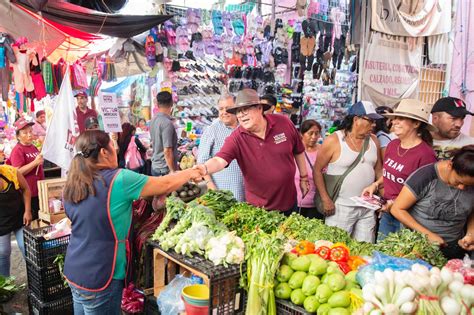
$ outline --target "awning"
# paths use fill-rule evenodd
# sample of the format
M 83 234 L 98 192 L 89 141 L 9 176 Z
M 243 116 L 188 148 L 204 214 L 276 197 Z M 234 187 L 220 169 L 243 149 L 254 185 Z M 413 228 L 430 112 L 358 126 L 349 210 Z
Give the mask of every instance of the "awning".
M 164 22 L 173 17 L 170 15 L 130 15 L 108 14 L 92 10 L 65 2 L 53 1 L 49 1 L 42 6 L 41 12 L 43 17 L 59 24 L 77 29 L 88 33 L 97 34 L 103 34 L 116 37 L 129 38 L 144 32 Z M 13 0 L 17 3 L 30 10 L 36 11 L 32 4 L 33 0 Z M 38 2 L 46 2 L 43 0 Z

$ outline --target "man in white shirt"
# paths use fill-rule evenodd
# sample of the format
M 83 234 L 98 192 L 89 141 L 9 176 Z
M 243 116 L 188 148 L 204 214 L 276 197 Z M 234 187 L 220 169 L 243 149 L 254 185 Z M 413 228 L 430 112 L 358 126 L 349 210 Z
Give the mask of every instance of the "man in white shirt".
M 432 115 L 432 123 L 439 130 L 436 132 L 432 132 L 433 140 L 433 147 L 439 160 L 444 160 L 451 159 L 455 151 L 466 145 L 474 144 L 474 138 L 460 132 L 464 122 L 465 115 L 474 115 L 466 109 L 466 104 L 460 99 L 452 97 L 446 97 L 438 100 L 434 105 L 431 111 Z

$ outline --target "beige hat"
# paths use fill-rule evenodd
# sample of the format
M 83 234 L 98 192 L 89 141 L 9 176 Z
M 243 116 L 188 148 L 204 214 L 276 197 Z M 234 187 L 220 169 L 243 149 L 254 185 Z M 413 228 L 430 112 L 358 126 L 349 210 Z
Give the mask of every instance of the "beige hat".
M 265 111 L 271 108 L 270 104 L 263 103 L 260 99 L 256 91 L 252 89 L 246 89 L 240 90 L 237 95 L 234 106 L 227 108 L 227 112 L 232 114 L 236 114 L 237 110 L 237 109 L 256 105 L 262 105 L 263 107 L 263 111 Z
M 431 107 L 425 104 L 418 100 L 414 99 L 403 99 L 398 105 L 394 113 L 387 113 L 382 115 L 388 118 L 393 117 L 405 117 L 422 122 L 427 124 L 427 129 L 431 131 L 436 132 L 437 128 L 430 123 L 429 119 L 431 111 Z

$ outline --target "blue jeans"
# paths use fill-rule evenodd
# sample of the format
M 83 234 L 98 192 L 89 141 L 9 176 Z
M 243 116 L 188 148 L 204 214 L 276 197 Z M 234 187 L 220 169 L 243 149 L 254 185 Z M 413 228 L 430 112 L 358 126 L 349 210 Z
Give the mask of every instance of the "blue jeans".
M 399 221 L 392 215 L 384 212 L 379 222 L 379 229 L 377 239 L 377 241 L 380 241 L 384 239 L 389 233 L 393 233 L 397 232 L 401 229 L 401 225 Z
M 110 315 L 122 315 L 121 306 L 122 293 L 124 286 L 124 280 L 115 280 L 115 278 L 105 290 L 98 292 L 92 292 L 80 289 L 73 285 L 69 284 L 72 293 L 74 306 L 74 315 L 101 315 L 105 314 Z
M 154 176 L 164 176 L 168 174 L 169 174 L 169 170 L 168 168 L 164 169 L 153 169 L 152 167 L 151 171 L 151 175 Z
M 10 276 L 10 267 L 11 245 L 11 233 L 10 233 L 0 236 L 0 275 L 5 276 Z M 23 228 L 23 227 L 22 227 L 14 231 L 18 246 L 24 258 L 25 253 L 24 252 Z

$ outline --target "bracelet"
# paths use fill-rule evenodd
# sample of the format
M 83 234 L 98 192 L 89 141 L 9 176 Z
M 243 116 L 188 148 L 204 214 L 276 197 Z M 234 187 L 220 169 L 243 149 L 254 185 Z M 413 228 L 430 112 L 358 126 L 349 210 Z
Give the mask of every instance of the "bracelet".
M 300 178 L 308 178 L 308 177 L 307 173 L 306 175 L 300 175 Z
M 300 178 L 300 181 L 310 182 L 309 181 L 307 178 Z
M 208 175 L 209 174 L 208 169 L 205 163 L 203 163 L 204 169 L 205 167 L 205 172 L 204 176 Z

